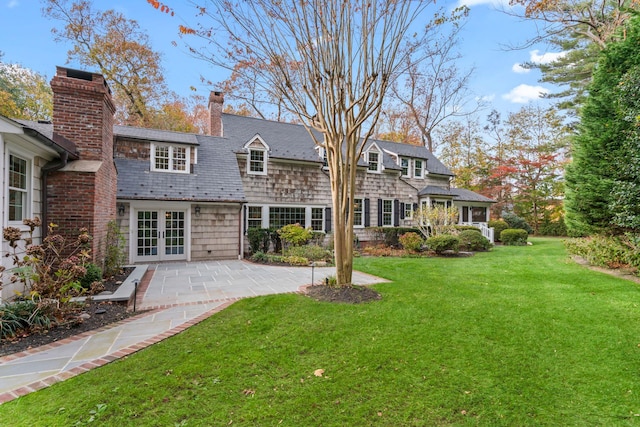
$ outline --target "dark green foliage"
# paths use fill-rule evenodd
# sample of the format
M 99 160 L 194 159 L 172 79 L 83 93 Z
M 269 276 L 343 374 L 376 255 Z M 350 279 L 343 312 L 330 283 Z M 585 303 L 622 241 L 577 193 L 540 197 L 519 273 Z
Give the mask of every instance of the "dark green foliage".
M 459 233 L 458 237 L 460 240 L 460 249 L 468 251 L 486 251 L 490 249 L 492 245 L 487 238 L 484 237 L 479 230 L 465 230 Z
M 20 300 L 0 306 L 0 339 L 5 339 L 14 336 L 16 332 L 26 329 L 47 327 L 51 324 L 51 320 L 47 312 L 47 306 L 39 304 L 32 300 Z
M 280 253 L 282 250 L 282 241 L 280 236 L 278 232 L 278 228 L 272 227 L 268 229 L 269 235 L 269 240 L 273 247 L 273 251 L 276 253 Z M 269 242 L 267 242 L 263 247 L 264 252 L 269 252 Z
M 567 231 L 565 223 L 563 218 L 556 221 L 545 221 L 540 225 L 539 234 L 543 236 L 567 236 Z
M 442 254 L 446 251 L 452 251 L 456 253 L 459 252 L 460 240 L 457 236 L 444 234 L 445 235 L 434 236 L 427 239 L 426 244 L 428 248 L 438 254 Z
M 101 281 L 103 277 L 102 269 L 93 263 L 88 263 L 90 264 L 85 265 L 86 272 L 84 276 L 79 279 L 80 284 L 83 288 L 87 290 L 91 288 L 92 283 Z
M 528 232 L 523 229 L 507 229 L 502 231 L 500 235 L 500 239 L 504 245 L 519 246 L 526 245 L 528 237 Z
M 422 248 L 423 240 L 420 234 L 413 232 L 403 233 L 399 238 L 399 242 L 406 251 L 413 252 L 418 252 Z
M 470 225 L 456 225 L 455 224 L 454 229 L 460 232 L 462 231 L 469 230 L 481 232 L 479 231 L 481 230 L 477 227 Z
M 531 233 L 534 231 L 529 224 L 522 218 L 513 213 L 503 212 L 502 219 L 508 224 L 509 228 L 514 229 L 522 229 L 527 231 L 527 233 Z
M 510 228 L 508 223 L 505 221 L 501 219 L 497 220 L 490 220 L 488 224 L 488 226 L 494 228 L 494 237 L 497 241 L 501 241 L 499 237 L 501 232 L 506 229 Z
M 249 228 L 247 231 L 247 236 L 249 241 L 250 249 L 250 253 L 255 253 L 259 251 L 268 252 L 269 248 L 270 236 L 270 230 L 266 229 L 254 228 Z
M 380 240 L 384 241 L 384 244 L 391 247 L 400 247 L 399 237 L 404 234 L 410 232 L 421 234 L 420 230 L 416 228 L 402 227 L 372 227 L 369 229 L 374 232 L 376 236 L 376 240 Z
M 126 241 L 116 222 L 112 220 L 107 224 L 106 247 L 106 254 L 104 264 L 104 275 L 108 277 L 119 273 L 126 262 L 127 258 L 125 250 Z
M 630 217 L 623 214 L 623 221 L 616 221 L 616 183 L 625 182 L 638 183 L 638 175 L 633 176 L 625 165 L 629 162 L 626 143 L 628 136 L 635 132 L 637 108 L 635 108 L 637 87 L 633 87 L 637 82 L 637 76 L 640 65 L 640 22 L 636 16 L 630 20 L 622 40 L 608 45 L 601 55 L 589 91 L 589 95 L 582 111 L 579 131 L 573 142 L 572 162 L 566 169 L 566 195 L 565 199 L 566 223 L 569 234 L 573 236 L 582 236 L 604 231 L 616 234 L 622 230 L 616 230 L 617 224 L 627 224 Z M 630 206 L 618 193 L 618 209 L 623 210 Z M 633 214 L 636 210 L 626 210 Z

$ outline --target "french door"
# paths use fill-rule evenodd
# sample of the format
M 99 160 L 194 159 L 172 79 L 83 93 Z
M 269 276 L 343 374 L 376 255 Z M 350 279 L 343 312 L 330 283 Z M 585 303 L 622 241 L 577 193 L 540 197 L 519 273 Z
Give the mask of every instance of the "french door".
M 145 210 L 141 209 L 136 211 L 135 217 L 137 238 L 135 262 L 178 260 L 183 260 L 187 258 L 186 247 L 186 210 Z

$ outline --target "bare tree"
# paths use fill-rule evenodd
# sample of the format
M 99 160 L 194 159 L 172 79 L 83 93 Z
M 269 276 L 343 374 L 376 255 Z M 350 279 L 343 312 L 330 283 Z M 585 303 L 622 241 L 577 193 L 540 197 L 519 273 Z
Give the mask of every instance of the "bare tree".
M 332 191 L 332 211 L 337 284 L 351 285 L 353 261 L 353 203 L 355 191 L 357 163 L 381 113 L 381 105 L 394 76 L 404 63 L 408 36 L 414 36 L 415 29 L 412 25 L 431 1 L 399 0 L 360 0 L 346 1 L 324 0 L 292 1 L 260 0 L 238 3 L 222 0 L 211 0 L 199 9 L 202 17 L 212 21 L 214 26 L 183 30 L 186 34 L 194 33 L 210 43 L 208 50 L 198 52 L 215 65 L 232 68 L 231 64 L 241 61 L 266 84 L 262 88 L 274 99 L 283 100 L 286 107 L 306 127 L 316 144 L 326 150 Z
M 412 55 L 404 58 L 406 67 L 401 78 L 392 85 L 392 94 L 406 110 L 422 140 L 422 144 L 432 152 L 434 151 L 433 131 L 447 119 L 467 116 L 474 113 L 483 105 L 479 100 L 470 108 L 466 109 L 473 97 L 468 88 L 468 83 L 474 69 L 460 70 L 456 64 L 461 55 L 456 51 L 461 27 L 459 23 L 460 16 L 455 13 L 465 13 L 466 9 L 456 11 L 449 20 L 451 24 L 446 31 L 443 25 L 428 26 L 427 30 L 429 35 L 422 43 L 414 46 Z

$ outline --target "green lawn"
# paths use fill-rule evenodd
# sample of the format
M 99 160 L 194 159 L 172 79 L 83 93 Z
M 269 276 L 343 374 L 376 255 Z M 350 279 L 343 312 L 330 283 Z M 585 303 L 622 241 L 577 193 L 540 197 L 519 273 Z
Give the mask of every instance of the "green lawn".
M 374 287 L 383 295 L 383 300 L 363 305 L 319 303 L 299 295 L 281 295 L 242 300 L 199 325 L 132 356 L 0 406 L 1 426 L 66 426 L 87 423 L 93 410 L 98 412 L 94 424 L 112 426 L 279 426 L 296 426 L 567 425 L 640 425 L 640 285 L 586 269 L 571 262 L 558 239 L 533 239 L 533 247 L 499 247 L 471 258 L 403 259 L 357 258 L 356 268 L 394 281 Z M 324 369 L 323 377 L 313 375 L 316 369 Z

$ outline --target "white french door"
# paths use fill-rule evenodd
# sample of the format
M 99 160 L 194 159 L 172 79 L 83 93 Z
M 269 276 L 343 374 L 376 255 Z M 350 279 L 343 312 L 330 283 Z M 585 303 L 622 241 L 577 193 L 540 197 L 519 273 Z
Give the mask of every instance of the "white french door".
M 135 255 L 135 262 L 143 262 L 177 260 L 187 260 L 186 223 L 187 210 L 166 210 L 140 209 L 135 211 L 136 240 Z

